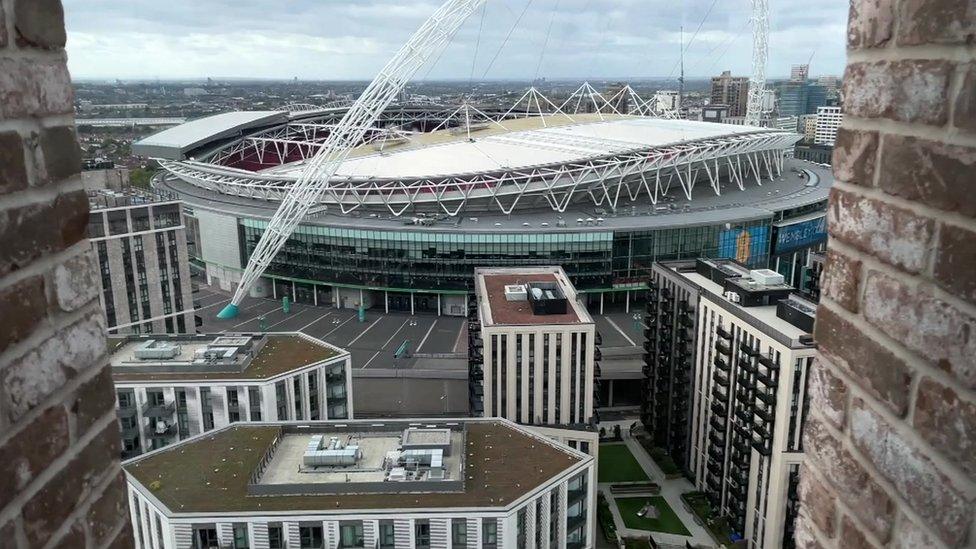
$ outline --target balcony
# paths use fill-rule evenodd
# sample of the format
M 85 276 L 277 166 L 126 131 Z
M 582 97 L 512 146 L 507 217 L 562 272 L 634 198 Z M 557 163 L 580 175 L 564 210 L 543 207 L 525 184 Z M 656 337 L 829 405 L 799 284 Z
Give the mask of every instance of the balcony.
M 142 416 L 149 418 L 168 418 L 172 416 L 175 411 L 175 402 L 159 404 L 148 402 L 142 407 Z
M 726 408 L 718 403 L 712 403 L 711 410 L 714 415 L 720 418 L 725 419 L 727 416 L 727 412 Z
M 714 383 L 727 389 L 729 386 L 729 381 L 728 376 L 724 374 L 720 371 L 716 371 L 713 375 L 713 379 Z
M 122 407 L 117 408 L 117 417 L 122 418 L 131 417 L 136 415 L 138 411 L 137 407 L 133 406 L 128 406 Z
M 567 524 L 567 532 L 573 532 L 582 526 L 586 524 L 586 516 L 585 512 L 575 516 L 571 516 L 567 517 L 566 526 Z
M 150 421 L 149 425 L 146 426 L 145 432 L 147 437 L 152 438 L 168 438 L 175 435 L 177 430 L 175 424 L 162 421 Z
M 740 352 L 750 357 L 754 357 L 759 355 L 759 351 L 755 350 L 750 346 L 744 343 L 740 343 L 739 348 Z
M 716 352 L 721 355 L 730 356 L 731 354 L 731 350 L 729 346 L 721 342 L 717 342 L 715 345 Z
M 766 356 L 759 356 L 758 359 L 759 364 L 771 370 L 778 370 L 778 364 L 770 358 Z
M 716 333 L 719 338 L 729 341 L 732 339 L 732 334 L 720 326 L 716 327 Z
M 716 416 L 713 415 L 710 419 L 709 423 L 710 427 L 718 431 L 725 432 L 725 422 L 722 417 Z
M 763 392 L 758 392 L 755 396 L 765 404 L 771 407 L 774 407 L 776 403 L 775 395 Z
M 713 401 L 717 403 L 722 403 L 723 407 L 728 405 L 728 394 L 722 391 L 719 386 L 715 386 L 712 391 L 712 395 Z
M 730 369 L 729 365 L 722 359 L 716 357 L 713 362 L 716 367 L 720 370 L 724 372 L 728 373 Z

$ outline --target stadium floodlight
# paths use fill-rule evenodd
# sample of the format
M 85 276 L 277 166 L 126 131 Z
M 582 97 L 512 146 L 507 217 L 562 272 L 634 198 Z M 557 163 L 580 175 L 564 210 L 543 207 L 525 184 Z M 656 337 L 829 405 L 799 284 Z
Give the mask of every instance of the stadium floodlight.
M 769 11 L 768 0 L 752 0 L 752 8 L 753 55 L 752 64 L 752 72 L 749 84 L 745 125 L 758 126 L 761 121 L 765 88 L 768 51 L 769 23 Z
M 322 193 L 328 192 L 329 182 L 348 155 L 350 150 L 358 144 L 389 104 L 393 102 L 413 75 L 430 60 L 437 58 L 469 16 L 480 7 L 485 0 L 447 0 L 411 37 L 408 41 L 383 68 L 345 115 L 310 162 L 296 183 L 288 192 L 267 226 L 246 267 L 232 300 L 217 316 L 224 319 L 236 317 L 239 311 L 239 305 L 254 283 L 258 280 L 313 205 L 317 204 Z

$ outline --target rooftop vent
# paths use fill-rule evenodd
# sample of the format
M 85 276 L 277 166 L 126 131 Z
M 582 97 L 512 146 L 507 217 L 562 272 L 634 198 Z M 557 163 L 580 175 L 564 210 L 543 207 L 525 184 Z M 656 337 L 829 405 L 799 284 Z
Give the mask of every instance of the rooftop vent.
M 784 284 L 784 276 L 770 269 L 750 270 L 750 278 L 757 284 L 765 286 L 775 286 Z
M 507 301 L 523 301 L 527 300 L 527 289 L 525 285 L 505 285 L 505 297 Z
M 134 351 L 134 357 L 141 360 L 167 360 L 172 359 L 179 355 L 181 351 L 180 346 L 167 342 L 150 339 L 138 345 Z

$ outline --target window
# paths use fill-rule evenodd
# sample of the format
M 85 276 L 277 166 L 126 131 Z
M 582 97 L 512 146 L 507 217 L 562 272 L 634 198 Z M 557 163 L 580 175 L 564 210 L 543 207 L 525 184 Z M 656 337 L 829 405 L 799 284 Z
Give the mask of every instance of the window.
M 394 523 L 391 521 L 381 521 L 379 525 L 379 549 L 393 549 L 395 546 L 395 532 Z
M 497 548 L 497 523 L 496 519 L 482 519 L 482 544 L 484 548 L 489 549 Z
M 418 549 L 428 549 L 430 546 L 430 524 L 428 520 L 415 520 L 415 547 Z
M 301 549 L 321 549 L 323 545 L 323 534 L 321 526 L 299 526 L 300 544 Z
M 210 528 L 204 527 L 198 529 L 196 538 L 197 544 L 194 549 L 202 549 L 219 548 L 219 541 L 216 530 L 215 528 Z
M 466 523 L 466 519 L 452 519 L 452 547 L 456 549 L 466 547 L 467 543 Z
M 249 546 L 248 541 L 247 528 L 246 524 L 233 524 L 233 549 L 248 549 Z
M 133 394 L 130 392 L 124 392 L 120 391 L 118 394 L 119 408 L 127 408 L 133 406 Z
M 269 549 L 285 549 L 285 544 L 283 530 L 282 526 L 278 525 L 269 525 L 268 529 L 269 545 Z
M 345 522 L 340 523 L 340 534 L 339 547 L 344 548 L 353 548 L 364 547 L 364 540 L 363 525 L 361 521 Z

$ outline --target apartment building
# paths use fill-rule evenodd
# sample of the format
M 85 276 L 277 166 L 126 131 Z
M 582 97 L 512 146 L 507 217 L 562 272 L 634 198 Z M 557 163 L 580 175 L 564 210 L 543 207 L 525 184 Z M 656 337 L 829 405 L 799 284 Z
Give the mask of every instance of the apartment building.
M 351 360 L 348 352 L 301 333 L 240 333 L 242 334 L 133 336 L 109 339 L 111 368 L 117 396 L 117 412 L 121 425 L 123 458 L 128 458 L 239 422 L 351 419 L 353 415 Z
M 685 466 L 688 475 L 721 515 L 728 517 L 733 530 L 746 540 L 749 547 L 770 549 L 793 546 L 793 522 L 797 511 L 797 487 L 803 455 L 801 432 L 807 409 L 807 374 L 816 351 L 811 335 L 816 304 L 799 296 L 780 274 L 769 270 L 752 271 L 730 260 L 666 261 L 655 266 L 648 317 L 647 400 L 642 418 L 657 441 Z
M 181 202 L 164 200 L 140 191 L 118 192 L 104 189 L 89 191 L 90 211 L 88 233 L 100 273 L 100 299 L 109 334 L 174 333 L 192 333 L 196 330 L 190 278 L 186 231 L 184 227 Z
M 575 289 L 562 268 L 558 267 L 484 268 L 475 270 L 475 301 L 469 321 L 472 412 L 491 417 L 501 417 L 524 424 L 547 425 L 589 425 L 594 418 L 599 354 L 594 321 L 577 297 Z
M 733 77 L 730 71 L 725 71 L 719 76 L 713 77 L 711 81 L 710 105 L 724 105 L 728 107 L 728 117 L 742 117 L 746 115 L 748 99 L 749 77 Z
M 817 108 L 817 118 L 815 132 L 815 144 L 833 146 L 835 142 L 838 130 L 843 122 L 843 114 L 840 106 L 826 106 Z
M 536 548 L 582 549 L 593 547 L 596 501 L 590 488 L 597 482 L 594 458 L 503 419 L 363 421 L 234 424 L 125 462 L 130 511 L 137 549 L 188 549 L 221 548 L 280 549 L 371 548 L 383 549 Z

